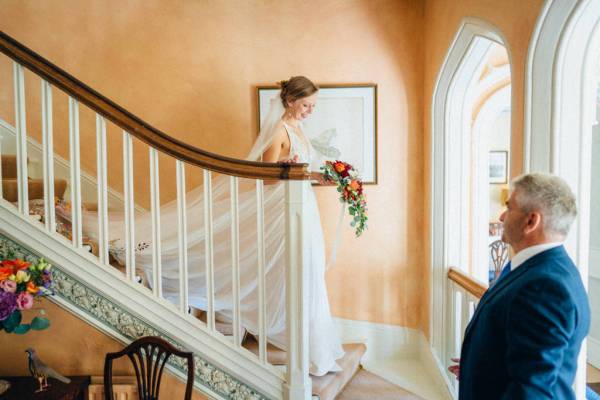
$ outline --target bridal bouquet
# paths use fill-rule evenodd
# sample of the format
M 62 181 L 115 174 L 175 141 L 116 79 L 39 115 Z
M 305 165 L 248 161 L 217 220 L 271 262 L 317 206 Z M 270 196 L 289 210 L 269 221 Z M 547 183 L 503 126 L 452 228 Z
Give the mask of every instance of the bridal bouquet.
M 321 167 L 325 181 L 331 181 L 337 184 L 337 189 L 340 194 L 340 202 L 348 204 L 348 212 L 353 218 L 351 226 L 355 228 L 356 237 L 360 236 L 367 227 L 366 222 L 368 220 L 365 195 L 363 192 L 363 185 L 358 173 L 351 164 L 340 161 L 326 161 L 325 165 Z
M 52 279 L 51 265 L 40 259 L 36 264 L 17 259 L 6 259 L 0 262 L 0 331 L 4 330 L 8 333 L 24 334 L 30 330 L 42 330 L 47 328 L 50 324 L 47 318 L 35 316 L 29 324 L 22 324 L 22 311 L 31 309 L 35 300 L 51 293 Z

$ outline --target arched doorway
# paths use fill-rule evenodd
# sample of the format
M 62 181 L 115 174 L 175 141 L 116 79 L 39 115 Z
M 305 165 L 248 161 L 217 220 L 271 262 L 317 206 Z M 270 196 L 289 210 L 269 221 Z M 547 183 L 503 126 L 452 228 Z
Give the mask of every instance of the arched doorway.
M 489 200 L 489 188 L 486 174 L 484 180 L 473 180 L 473 165 L 477 163 L 479 153 L 473 149 L 474 111 L 477 107 L 482 108 L 481 95 L 485 92 L 489 99 L 489 91 L 482 91 L 482 79 L 485 75 L 486 59 L 495 45 L 505 45 L 502 35 L 496 27 L 479 19 L 468 18 L 463 21 L 441 68 L 434 90 L 432 106 L 431 191 L 432 195 L 431 208 L 431 297 L 432 301 L 430 331 L 432 351 L 437 360 L 443 367 L 455 349 L 445 336 L 446 326 L 450 324 L 447 299 L 447 272 L 450 265 L 467 270 L 473 261 L 473 237 L 476 233 L 472 209 L 474 202 L 481 200 L 482 189 L 476 187 L 483 182 Z M 487 281 L 486 268 L 482 280 Z M 487 227 L 484 226 L 484 236 L 487 237 Z M 480 193 L 479 200 L 473 193 Z M 479 130 L 483 126 L 480 120 Z

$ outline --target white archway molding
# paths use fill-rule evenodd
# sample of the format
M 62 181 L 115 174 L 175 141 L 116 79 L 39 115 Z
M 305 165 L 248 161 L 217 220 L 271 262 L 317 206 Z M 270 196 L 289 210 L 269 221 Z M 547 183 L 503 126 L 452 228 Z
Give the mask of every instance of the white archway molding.
M 526 108 L 525 146 L 525 170 L 552 172 L 564 178 L 572 188 L 579 201 L 579 214 L 565 243 L 579 270 L 585 285 L 588 280 L 590 215 L 591 149 L 592 127 L 595 122 L 597 76 L 596 71 L 600 53 L 600 0 L 547 0 L 542 14 L 538 20 L 530 49 L 528 64 Z M 575 386 L 578 398 L 585 399 L 585 366 L 586 346 L 584 342 L 580 355 L 578 373 Z
M 566 26 L 573 16 L 574 10 L 581 0 L 546 0 L 543 6 L 532 35 L 528 52 L 525 94 L 525 118 L 523 152 L 523 171 L 550 171 L 552 162 L 551 151 L 552 146 L 547 134 L 552 131 L 550 118 L 552 107 L 549 94 L 554 92 L 554 76 L 555 60 L 559 42 L 564 35 Z
M 474 274 L 477 276 L 484 275 L 487 280 L 489 252 L 488 243 L 489 222 L 490 218 L 489 207 L 485 206 L 489 203 L 489 157 L 487 152 L 476 150 L 489 149 L 490 138 L 488 130 L 502 113 L 511 110 L 511 85 L 507 84 L 492 94 L 482 106 L 473 125 L 473 145 L 475 158 L 472 171 L 473 183 L 474 204 L 485 205 L 473 208 L 472 217 L 473 236 L 472 243 L 472 253 L 473 265 L 482 267 Z
M 505 46 L 506 42 L 500 30 L 488 22 L 473 18 L 466 18 L 462 22 L 443 63 L 437 78 L 433 94 L 431 121 L 432 131 L 431 158 L 431 255 L 431 294 L 430 333 L 432 351 L 443 371 L 446 366 L 441 364 L 450 357 L 451 345 L 445 342 L 445 329 L 448 323 L 444 317 L 449 315 L 446 288 L 447 272 L 450 265 L 458 266 L 461 258 L 460 250 L 461 230 L 467 217 L 461 219 L 461 201 L 464 190 L 462 176 L 449 172 L 466 170 L 460 151 L 455 152 L 465 121 L 464 115 L 457 123 L 453 112 L 465 110 L 464 104 L 459 101 L 461 93 L 466 95 L 468 89 L 472 84 L 473 74 L 480 63 L 464 63 L 468 59 L 475 60 L 479 54 L 482 58 L 489 46 L 479 39 L 484 38 Z M 463 97 L 463 101 L 473 101 Z M 471 115 L 467 119 L 470 125 Z

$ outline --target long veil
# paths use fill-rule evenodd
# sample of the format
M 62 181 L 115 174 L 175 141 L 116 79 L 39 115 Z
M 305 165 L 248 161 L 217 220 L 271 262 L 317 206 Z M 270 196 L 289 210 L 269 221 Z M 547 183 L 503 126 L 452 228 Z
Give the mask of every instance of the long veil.
M 264 185 L 265 267 L 267 286 L 267 330 L 270 341 L 281 347 L 285 345 L 282 334 L 285 328 L 285 268 L 276 268 L 284 262 L 284 189 L 281 183 Z M 252 333 L 258 332 L 257 261 L 256 195 L 254 181 L 240 179 L 239 192 L 239 229 L 240 297 L 243 326 Z M 228 176 L 218 175 L 212 181 L 213 227 L 214 303 L 215 311 L 226 317 L 230 316 L 233 308 L 232 297 L 231 249 L 230 232 L 231 223 L 229 181 Z M 207 310 L 205 264 L 204 189 L 201 185 L 186 193 L 188 258 L 189 304 L 195 308 Z M 177 199 L 160 206 L 161 259 L 163 296 L 174 303 L 179 303 L 179 237 L 177 222 Z M 135 215 L 135 250 L 136 270 L 152 283 L 152 219 L 149 211 Z M 271 101 L 269 113 L 262 123 L 261 131 L 246 159 L 253 161 L 258 161 L 274 139 L 277 124 L 285 112 L 278 93 Z M 109 211 L 109 228 L 110 254 L 124 266 L 125 260 L 124 213 Z M 84 234 L 92 240 L 98 240 L 98 216 L 96 212 L 83 211 Z

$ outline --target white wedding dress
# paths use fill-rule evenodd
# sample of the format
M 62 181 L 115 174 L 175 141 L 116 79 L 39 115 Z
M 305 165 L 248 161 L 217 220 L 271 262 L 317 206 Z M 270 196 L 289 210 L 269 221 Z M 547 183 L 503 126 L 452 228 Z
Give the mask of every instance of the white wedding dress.
M 325 255 L 323 235 L 318 208 L 314 193 L 311 187 L 306 200 L 306 227 L 310 232 L 310 261 L 306 264 L 309 268 L 309 350 L 310 374 L 318 376 L 340 369 L 335 361 L 344 355 L 339 336 L 331 316 L 325 281 Z M 282 349 L 286 349 L 285 270 L 285 222 L 284 183 L 264 184 L 265 259 L 267 318 L 267 337 L 269 342 Z M 239 179 L 239 235 L 240 297 L 241 325 L 251 333 L 258 334 L 256 195 L 254 181 Z M 212 184 L 213 222 L 214 307 L 220 318 L 231 319 L 233 306 L 232 292 L 229 177 L 216 175 Z M 204 195 L 202 185 L 186 193 L 188 256 L 189 305 L 199 309 L 207 310 L 205 262 Z M 179 260 L 177 214 L 177 200 L 160 206 L 162 287 L 164 297 L 175 303 L 179 303 Z M 152 219 L 149 211 L 135 215 L 135 251 L 136 269 L 146 275 L 148 282 L 152 282 Z M 263 129 L 247 159 L 258 160 L 270 144 L 283 112 L 280 102 L 276 102 L 265 122 Z M 110 252 L 120 263 L 125 264 L 124 243 L 124 213 L 110 211 L 109 216 L 109 230 Z M 316 164 L 318 156 L 310 143 L 301 139 L 291 126 L 285 125 L 291 143 L 289 158 L 298 157 L 298 162 Z M 83 233 L 92 239 L 98 239 L 98 213 L 83 211 Z

